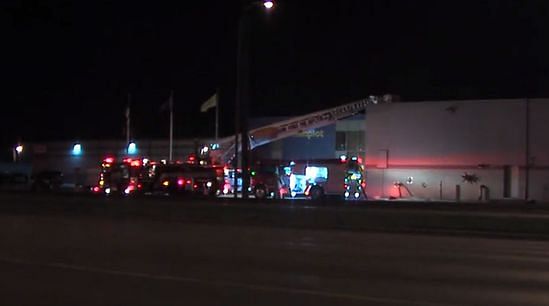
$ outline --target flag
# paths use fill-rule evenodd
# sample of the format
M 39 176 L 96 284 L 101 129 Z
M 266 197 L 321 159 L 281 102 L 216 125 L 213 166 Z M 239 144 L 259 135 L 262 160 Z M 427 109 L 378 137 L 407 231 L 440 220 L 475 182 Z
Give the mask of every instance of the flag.
M 172 111 L 173 109 L 173 91 L 172 91 L 169 96 L 168 100 L 163 103 L 160 108 L 160 111 L 165 111 L 167 110 Z
M 206 101 L 201 105 L 200 111 L 202 112 L 206 112 L 211 108 L 217 107 L 218 102 L 217 99 L 217 93 L 212 96 Z

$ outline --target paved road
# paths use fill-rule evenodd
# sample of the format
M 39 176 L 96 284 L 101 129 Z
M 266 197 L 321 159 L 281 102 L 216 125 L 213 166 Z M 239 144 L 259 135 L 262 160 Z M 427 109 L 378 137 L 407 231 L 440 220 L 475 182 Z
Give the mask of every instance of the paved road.
M 290 229 L 154 221 L 138 218 L 0 214 L 0 304 L 5 305 L 275 305 L 535 305 L 549 305 L 549 242 L 539 241 L 367 233 L 363 232 Z
M 136 218 L 169 222 L 227 225 L 270 226 L 288 228 L 364 230 L 369 231 L 431 233 L 492 236 L 512 238 L 532 238 L 549 240 L 549 205 L 510 205 L 502 203 L 468 204 L 423 202 L 386 204 L 378 202 L 350 203 L 327 202 L 315 203 L 308 201 L 268 201 L 260 202 L 254 201 L 169 197 L 111 197 L 107 198 L 68 194 L 64 195 L 30 194 L 23 193 L 13 194 L 0 193 L 0 214 L 48 216 L 116 218 Z

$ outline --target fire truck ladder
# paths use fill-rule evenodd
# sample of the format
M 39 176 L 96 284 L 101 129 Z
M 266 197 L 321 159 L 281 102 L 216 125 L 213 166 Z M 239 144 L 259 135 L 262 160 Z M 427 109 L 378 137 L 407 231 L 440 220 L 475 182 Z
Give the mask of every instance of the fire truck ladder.
M 285 120 L 254 129 L 249 132 L 249 149 L 252 150 L 257 147 L 298 134 L 302 132 L 327 126 L 334 123 L 339 120 L 352 116 L 362 111 L 366 110 L 367 105 L 372 104 L 377 104 L 377 98 L 371 97 L 332 108 L 319 111 Z M 212 151 L 212 159 L 214 163 L 225 164 L 231 161 L 234 157 L 235 146 L 234 135 L 220 140 L 218 144 L 218 149 Z M 239 135 L 239 145 L 241 143 L 241 135 Z M 242 148 L 239 146 L 239 153 Z

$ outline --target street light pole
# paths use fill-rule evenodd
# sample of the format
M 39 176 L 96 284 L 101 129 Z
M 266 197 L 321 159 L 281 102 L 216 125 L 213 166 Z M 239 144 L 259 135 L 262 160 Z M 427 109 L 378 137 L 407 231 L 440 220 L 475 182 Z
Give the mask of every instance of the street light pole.
M 237 86 L 235 116 L 235 174 L 234 178 L 235 194 L 237 198 L 237 174 L 239 133 L 240 135 L 241 156 L 242 182 L 242 198 L 248 198 L 248 190 L 250 185 L 249 164 L 250 155 L 249 148 L 249 128 L 248 124 L 249 114 L 249 85 L 250 35 L 251 37 L 249 22 L 250 17 L 249 14 L 250 10 L 259 5 L 263 5 L 267 9 L 273 8 L 274 4 L 272 1 L 255 1 L 243 9 L 239 18 L 238 31 L 237 71 Z
M 240 148 L 241 146 L 240 166 L 242 170 L 242 183 L 241 187 L 242 193 L 242 198 L 247 198 L 248 194 L 247 190 L 249 185 L 248 174 L 248 126 L 249 104 L 249 28 L 247 25 L 249 18 L 247 13 L 249 9 L 247 7 L 243 12 L 239 19 L 238 32 L 237 71 L 237 90 L 236 97 L 237 105 L 235 115 L 237 116 L 236 121 L 237 132 L 235 141 L 236 145 L 235 150 L 235 158 L 238 158 L 238 136 L 240 133 Z M 235 186 L 238 186 L 237 177 L 237 172 L 235 169 Z
M 22 154 L 23 150 L 23 145 L 19 144 L 13 148 L 13 162 L 15 163 L 19 161 L 20 159 L 20 155 Z

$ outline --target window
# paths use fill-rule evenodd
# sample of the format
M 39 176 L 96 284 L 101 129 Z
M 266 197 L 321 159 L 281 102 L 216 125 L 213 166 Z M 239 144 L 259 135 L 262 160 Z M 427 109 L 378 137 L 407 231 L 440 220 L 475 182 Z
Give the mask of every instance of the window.
M 337 131 L 336 134 L 336 151 L 345 151 L 356 155 L 364 152 L 364 141 L 365 136 L 364 131 Z
M 346 133 L 346 139 L 347 141 L 346 145 L 346 149 L 350 152 L 354 152 L 356 154 L 364 151 L 364 138 L 365 136 L 363 131 L 350 131 Z
M 346 132 L 338 132 L 340 131 L 336 132 L 336 151 L 345 151 L 347 150 L 346 141 Z
M 310 182 L 319 183 L 323 183 L 327 181 L 328 177 L 328 168 L 326 167 L 318 167 L 310 166 L 305 168 L 305 179 Z

